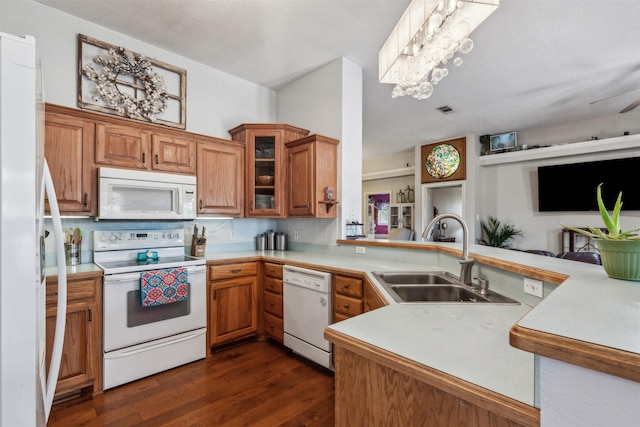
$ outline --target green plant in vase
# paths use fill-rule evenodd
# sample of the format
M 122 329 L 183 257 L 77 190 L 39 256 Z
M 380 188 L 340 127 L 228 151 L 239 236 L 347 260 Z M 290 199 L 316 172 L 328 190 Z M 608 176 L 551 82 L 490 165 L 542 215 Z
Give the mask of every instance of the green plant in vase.
M 597 186 L 596 195 L 599 210 L 606 232 L 594 227 L 589 227 L 585 230 L 563 225 L 566 228 L 594 239 L 599 249 L 603 266 L 606 272 L 610 277 L 615 278 L 640 281 L 640 236 L 636 235 L 640 228 L 636 228 L 622 231 L 620 221 L 620 213 L 622 209 L 622 191 L 618 196 L 611 215 L 607 210 L 602 199 L 602 183 Z

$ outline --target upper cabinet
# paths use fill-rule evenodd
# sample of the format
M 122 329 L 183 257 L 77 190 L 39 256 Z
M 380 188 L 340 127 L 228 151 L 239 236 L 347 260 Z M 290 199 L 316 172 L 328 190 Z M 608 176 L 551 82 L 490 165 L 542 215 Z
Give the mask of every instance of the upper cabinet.
M 45 154 L 55 188 L 60 211 L 69 214 L 95 215 L 97 211 L 96 192 L 96 175 L 93 163 L 94 145 L 94 123 L 91 121 L 52 112 L 47 107 L 45 122 Z M 49 213 L 49 205 L 46 201 L 45 210 Z
M 95 158 L 96 164 L 108 166 L 130 168 L 154 171 L 195 175 L 196 171 L 196 144 L 194 140 L 158 132 L 152 132 L 133 125 L 102 123 L 96 123 L 96 151 Z
M 287 191 L 288 195 L 287 212 L 289 217 L 335 218 L 337 209 L 333 207 L 338 202 L 334 199 L 337 194 L 337 152 L 338 140 L 319 135 L 312 135 L 305 138 L 287 143 L 288 157 Z M 331 192 L 333 196 L 328 198 L 327 192 Z
M 287 172 L 287 157 L 285 143 L 304 137 L 310 132 L 307 130 L 284 124 L 243 124 L 229 131 L 233 140 L 246 143 L 245 192 L 245 217 L 286 217 L 286 191 L 285 180 Z
M 197 163 L 198 215 L 223 215 L 237 217 L 242 217 L 244 209 L 244 144 L 237 141 L 213 140 L 203 142 L 198 142 Z

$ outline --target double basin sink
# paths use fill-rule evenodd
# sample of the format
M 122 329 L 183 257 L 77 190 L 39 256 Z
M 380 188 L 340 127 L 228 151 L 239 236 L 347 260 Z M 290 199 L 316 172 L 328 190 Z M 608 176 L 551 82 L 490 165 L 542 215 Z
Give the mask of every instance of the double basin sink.
M 462 283 L 456 276 L 444 271 L 439 272 L 372 272 L 372 274 L 384 287 L 397 303 L 479 303 L 510 304 L 515 305 L 520 303 L 488 289 L 483 295 L 478 288 Z

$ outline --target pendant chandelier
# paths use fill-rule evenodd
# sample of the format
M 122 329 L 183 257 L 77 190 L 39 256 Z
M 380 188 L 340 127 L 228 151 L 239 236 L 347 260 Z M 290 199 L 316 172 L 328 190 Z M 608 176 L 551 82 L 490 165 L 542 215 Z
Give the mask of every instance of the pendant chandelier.
M 449 74 L 447 67 L 450 60 L 454 66 L 460 66 L 463 62 L 461 55 L 469 52 L 473 47 L 473 41 L 468 37 L 486 18 L 498 8 L 500 0 L 413 0 L 409 5 L 385 43 L 379 53 L 379 82 L 396 84 L 391 97 L 410 95 L 417 99 L 427 99 L 433 92 L 433 86 Z

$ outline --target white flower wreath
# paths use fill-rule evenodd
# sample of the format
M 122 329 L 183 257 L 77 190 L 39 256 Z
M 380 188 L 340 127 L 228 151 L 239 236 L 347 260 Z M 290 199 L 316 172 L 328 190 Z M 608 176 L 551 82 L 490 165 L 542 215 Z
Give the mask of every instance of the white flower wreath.
M 97 72 L 91 63 L 84 67 L 85 75 L 91 80 L 96 82 L 95 90 L 98 93 L 91 98 L 95 101 L 104 100 L 111 108 L 132 118 L 144 117 L 152 122 L 156 121 L 158 115 L 167 109 L 168 95 L 164 78 L 153 71 L 151 64 L 142 54 L 136 59 L 134 54 L 120 47 L 117 52 L 113 49 L 109 49 L 108 53 L 111 58 L 105 59 L 98 55 L 94 58 L 94 62 L 102 66 L 101 72 Z M 134 77 L 134 83 L 140 82 L 144 88 L 145 98 L 139 99 L 129 94 L 121 92 L 118 87 L 117 79 L 120 74 Z

